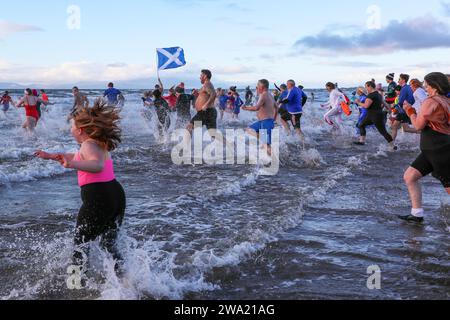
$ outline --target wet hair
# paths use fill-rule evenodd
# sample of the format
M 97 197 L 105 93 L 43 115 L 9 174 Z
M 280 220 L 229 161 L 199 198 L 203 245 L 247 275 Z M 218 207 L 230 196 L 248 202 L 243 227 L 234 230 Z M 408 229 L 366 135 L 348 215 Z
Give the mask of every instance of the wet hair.
M 92 139 L 100 143 L 109 151 L 114 151 L 121 142 L 121 134 L 122 132 L 119 126 L 119 122 L 120 118 L 119 113 L 119 109 L 116 108 L 106 107 L 106 103 L 99 99 L 97 99 L 92 108 L 81 108 L 76 111 L 72 117 L 77 128 L 81 129 Z
M 422 82 L 417 79 L 412 79 L 410 82 L 410 86 L 417 88 L 422 88 L 423 86 Z
M 326 85 L 326 87 L 332 89 L 332 90 L 336 89 L 336 84 L 332 83 L 333 82 L 328 82 Z
M 154 98 L 158 99 L 161 98 L 162 94 L 160 90 L 154 90 L 152 94 Z
M 108 87 L 112 87 L 110 88 L 114 87 L 114 85 L 111 81 L 108 85 Z
M 257 82 L 262 85 L 264 88 L 269 89 L 269 81 L 265 79 L 262 79 Z
M 425 80 L 428 86 L 429 86 L 437 90 L 438 94 L 447 96 L 449 94 L 450 90 L 450 85 L 448 77 L 442 73 L 438 72 L 434 72 L 425 76 Z
M 369 82 L 366 82 L 366 86 L 369 87 L 374 88 L 372 89 L 376 89 L 376 85 L 375 82 L 371 81 L 367 81 Z
M 409 81 L 410 77 L 408 74 L 400 74 L 400 79 L 402 79 L 407 83 Z
M 204 69 L 205 70 L 201 70 L 201 73 L 204 75 L 210 80 L 212 79 L 212 74 L 210 70 Z

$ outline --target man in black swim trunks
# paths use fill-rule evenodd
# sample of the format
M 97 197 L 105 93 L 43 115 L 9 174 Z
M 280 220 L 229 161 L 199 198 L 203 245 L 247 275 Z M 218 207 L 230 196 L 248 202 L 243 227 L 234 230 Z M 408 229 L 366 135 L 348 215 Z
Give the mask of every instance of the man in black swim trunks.
M 187 128 L 190 133 L 192 133 L 194 126 L 196 122 L 201 122 L 202 126 L 206 126 L 208 130 L 217 130 L 217 117 L 218 113 L 214 105 L 216 98 L 216 92 L 214 87 L 211 81 L 212 75 L 211 71 L 207 70 L 201 70 L 200 80 L 203 86 L 199 93 L 199 94 L 195 101 L 195 107 L 197 114 L 191 121 Z

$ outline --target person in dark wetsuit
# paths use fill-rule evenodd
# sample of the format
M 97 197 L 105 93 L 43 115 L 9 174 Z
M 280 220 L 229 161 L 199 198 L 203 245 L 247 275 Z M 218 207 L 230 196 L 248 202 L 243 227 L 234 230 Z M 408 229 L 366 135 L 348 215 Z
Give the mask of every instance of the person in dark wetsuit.
M 153 105 L 156 109 L 156 111 L 160 125 L 159 127 L 160 129 L 160 133 L 164 133 L 163 132 L 168 130 L 170 126 L 170 108 L 168 103 L 162 96 L 161 91 L 157 90 L 153 90 Z
M 379 132 L 386 140 L 389 143 L 392 150 L 398 149 L 394 146 L 393 137 L 387 132 L 386 127 L 384 121 L 382 110 L 383 102 L 383 97 L 376 90 L 376 84 L 371 81 L 367 82 L 365 87 L 368 93 L 368 94 L 364 103 L 358 100 L 356 101 L 359 106 L 368 110 L 367 114 L 364 119 L 360 121 L 358 126 L 360 133 L 360 138 L 359 142 L 354 142 L 354 144 L 359 145 L 365 145 L 366 139 L 366 127 L 374 124 Z
M 176 107 L 177 117 L 177 128 L 185 127 L 189 122 L 191 118 L 191 108 L 193 101 L 193 96 L 185 93 L 185 89 L 181 87 L 177 87 L 175 90 L 177 97 Z
M 435 72 L 427 75 L 425 78 L 425 85 L 429 98 L 424 101 L 418 113 L 414 107 L 406 101 L 403 106 L 416 130 L 421 131 L 421 140 L 420 145 L 421 153 L 411 166 L 405 172 L 404 179 L 407 186 L 412 204 L 412 210 L 410 215 L 404 216 L 399 216 L 400 219 L 410 222 L 415 222 L 422 223 L 424 220 L 424 210 L 422 204 L 422 190 L 419 181 L 424 177 L 430 174 L 441 182 L 447 193 L 450 195 L 450 100 L 448 96 L 450 92 L 450 84 L 448 78 L 442 73 Z
M 245 100 L 245 106 L 250 106 L 252 103 L 253 97 L 254 95 L 250 88 L 251 87 L 247 87 L 246 89 Z

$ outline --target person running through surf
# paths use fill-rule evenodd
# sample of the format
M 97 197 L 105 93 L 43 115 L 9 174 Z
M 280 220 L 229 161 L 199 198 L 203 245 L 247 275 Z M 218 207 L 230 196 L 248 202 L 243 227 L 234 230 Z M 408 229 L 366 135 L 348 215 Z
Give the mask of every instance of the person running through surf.
M 14 103 L 12 99 L 9 94 L 9 91 L 5 91 L 5 92 L 0 98 L 0 105 L 2 106 L 2 110 L 6 117 L 6 114 L 9 109 L 11 104 L 14 105 Z
M 399 216 L 400 219 L 410 222 L 420 223 L 424 222 L 425 212 L 423 208 L 422 191 L 420 181 L 422 178 L 431 174 L 435 178 L 441 182 L 446 191 L 450 196 L 450 100 L 448 97 L 450 90 L 450 84 L 448 78 L 442 73 L 435 72 L 425 76 L 425 88 L 429 96 L 422 104 L 419 112 L 408 102 L 404 102 L 404 108 L 410 118 L 415 129 L 421 132 L 421 140 L 420 145 L 421 153 L 413 163 L 406 171 L 404 175 L 404 180 L 407 186 L 412 206 L 411 215 Z
M 79 109 L 87 108 L 89 106 L 89 102 L 86 95 L 84 93 L 80 92 L 79 88 L 75 86 L 75 87 L 72 88 L 72 92 L 74 99 L 73 104 L 69 118 Z
M 382 108 L 383 104 L 383 97 L 376 90 L 376 84 L 370 81 L 366 83 L 365 87 L 368 94 L 366 98 L 364 103 L 357 101 L 357 104 L 362 108 L 367 109 L 367 113 L 364 119 L 359 122 L 360 139 L 358 142 L 354 142 L 354 144 L 359 145 L 366 145 L 366 127 L 374 124 L 379 132 L 386 140 L 389 144 L 392 151 L 398 149 L 394 145 L 393 139 L 391 135 L 387 132 L 383 117 Z
M 121 102 L 125 100 L 123 96 L 121 91 L 115 88 L 113 83 L 112 82 L 108 84 L 108 89 L 104 92 L 103 97 L 106 98 L 107 102 L 107 106 L 111 107 L 115 107 L 119 105 Z
M 285 107 L 288 112 L 290 119 L 285 118 L 285 121 L 291 123 L 295 131 L 300 138 L 303 139 L 303 133 L 301 129 L 301 120 L 303 113 L 303 108 L 302 104 L 303 98 L 303 91 L 299 89 L 296 85 L 294 80 L 289 80 L 287 83 L 287 93 L 286 97 L 279 101 L 285 106 Z
M 87 266 L 89 254 L 89 243 L 96 240 L 100 240 L 100 244 L 112 255 L 116 262 L 116 270 L 121 260 L 121 256 L 116 245 L 117 236 L 125 215 L 126 203 L 126 197 L 123 187 L 116 179 L 113 161 L 110 153 L 118 148 L 121 141 L 121 130 L 119 126 L 119 110 L 109 107 L 98 99 L 92 109 L 86 108 L 78 109 L 71 120 L 71 132 L 75 140 L 81 146 L 79 151 L 74 154 L 52 154 L 39 150 L 35 154 L 39 159 L 58 161 L 65 169 L 73 169 L 78 171 L 78 184 L 81 189 L 82 205 L 78 214 L 74 240 L 75 246 L 73 261 L 74 266 L 78 266 L 84 272 Z
M 201 123 L 202 126 L 206 126 L 207 130 L 217 130 L 217 111 L 214 105 L 216 97 L 216 93 L 213 84 L 211 83 L 212 75 L 211 71 L 205 69 L 201 71 L 200 80 L 203 86 L 195 100 L 195 107 L 197 114 L 192 118 L 190 123 L 187 127 L 187 130 L 192 134 L 196 122 Z
M 274 98 L 269 91 L 269 80 L 263 79 L 258 82 L 257 89 L 259 96 L 259 102 L 254 106 L 245 106 L 241 109 L 248 111 L 257 112 L 258 121 L 252 125 L 247 129 L 247 133 L 260 139 L 260 143 L 265 150 L 266 148 L 268 156 L 272 156 L 272 132 L 275 127 L 275 121 L 277 113 L 277 110 Z
M 325 104 L 320 105 L 325 108 L 329 108 L 329 110 L 324 116 L 324 120 L 335 129 L 340 130 L 342 121 L 341 116 L 342 110 L 341 103 L 346 101 L 346 98 L 344 94 L 338 90 L 337 85 L 329 81 L 326 85 L 326 90 L 330 93 L 329 101 Z
M 29 131 L 34 131 L 35 128 L 40 118 L 38 107 L 38 103 L 46 105 L 49 103 L 45 101 L 33 94 L 33 92 L 31 89 L 27 88 L 24 93 L 25 94 L 16 104 L 17 109 L 22 107 L 25 108 L 26 115 L 26 119 L 22 127 Z

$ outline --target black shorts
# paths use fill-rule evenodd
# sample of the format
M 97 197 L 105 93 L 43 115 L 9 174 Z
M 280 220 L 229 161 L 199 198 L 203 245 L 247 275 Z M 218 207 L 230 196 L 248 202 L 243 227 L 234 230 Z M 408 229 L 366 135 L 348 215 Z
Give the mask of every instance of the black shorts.
M 400 113 L 395 116 L 395 118 L 396 120 L 403 124 L 404 123 L 408 124 L 412 124 L 410 119 L 406 113 Z
M 293 115 L 286 111 L 282 115 L 281 113 L 281 117 L 284 121 L 289 122 L 291 122 L 294 128 L 297 129 L 301 129 L 301 121 L 302 113 Z M 294 124 L 293 119 L 295 119 L 295 123 Z
M 208 130 L 213 129 L 217 129 L 217 110 L 214 108 L 210 108 L 205 111 L 202 111 L 198 112 L 196 116 L 191 120 L 191 124 L 195 125 L 195 122 L 201 122 L 203 127 L 205 125 Z
M 420 172 L 424 177 L 430 174 L 435 178 L 441 182 L 445 188 L 450 188 L 450 150 L 448 147 L 446 148 L 430 151 L 423 151 L 411 166 Z

